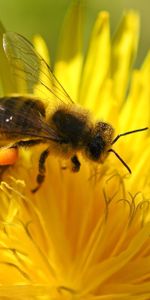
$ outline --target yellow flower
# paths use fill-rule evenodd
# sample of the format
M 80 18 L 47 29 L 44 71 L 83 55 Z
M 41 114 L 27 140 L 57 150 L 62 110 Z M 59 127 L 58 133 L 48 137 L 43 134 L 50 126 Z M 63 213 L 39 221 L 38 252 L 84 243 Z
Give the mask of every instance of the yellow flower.
M 22 151 L 22 156 L 16 165 L 5 172 L 5 180 L 1 184 L 0 195 L 1 199 L 0 220 L 0 299 L 26 299 L 55 300 L 59 299 L 104 300 L 114 299 L 125 300 L 150 300 L 150 253 L 149 249 L 150 217 L 149 204 L 150 192 L 149 165 L 150 149 L 150 138 L 147 131 L 121 138 L 114 147 L 131 167 L 133 173 L 128 176 L 127 171 L 116 157 L 110 154 L 103 165 L 95 166 L 81 159 L 81 171 L 77 174 L 73 174 L 68 170 L 63 171 L 60 167 L 61 161 L 54 157 L 49 157 L 47 164 L 47 174 L 45 182 L 39 191 L 34 195 L 29 191 L 34 187 L 37 168 L 32 166 L 37 165 L 40 149 Z M 111 42 L 109 23 L 109 17 L 107 12 L 101 12 L 98 16 L 90 39 L 88 52 L 85 61 L 81 51 L 83 24 L 82 7 L 77 3 L 71 10 L 66 18 L 61 36 L 58 54 L 55 64 L 55 72 L 60 81 L 75 100 L 79 99 L 80 104 L 90 109 L 95 117 L 110 123 L 115 128 L 116 134 L 127 131 L 148 126 L 150 114 L 150 56 L 148 55 L 140 70 L 131 71 L 137 47 L 139 19 L 137 14 L 131 11 L 125 14 L 115 36 Z M 4 91 L 14 91 L 15 87 L 7 80 L 10 75 L 8 65 L 2 80 Z M 47 60 L 47 56 L 44 43 L 39 36 L 35 38 L 35 45 Z M 2 49 L 0 49 L 1 61 L 1 70 L 7 64 Z

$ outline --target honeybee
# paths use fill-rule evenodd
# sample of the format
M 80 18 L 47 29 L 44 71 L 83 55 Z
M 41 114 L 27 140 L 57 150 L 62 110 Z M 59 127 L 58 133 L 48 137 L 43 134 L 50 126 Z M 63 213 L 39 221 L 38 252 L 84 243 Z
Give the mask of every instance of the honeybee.
M 80 168 L 80 162 L 77 155 L 78 151 L 89 160 L 99 163 L 103 163 L 110 152 L 113 152 L 128 170 L 131 174 L 131 170 L 121 157 L 115 151 L 112 146 L 120 137 L 140 131 L 148 129 L 147 127 L 120 134 L 114 138 L 114 130 L 110 123 L 99 121 L 93 122 L 88 111 L 73 102 L 71 98 L 57 79 L 45 61 L 36 51 L 31 43 L 21 35 L 10 32 L 6 32 L 3 37 L 3 45 L 5 53 L 12 71 L 13 76 L 17 76 L 26 86 L 26 97 L 20 94 L 4 97 L 0 99 L 0 135 L 1 137 L 0 146 L 9 148 L 30 147 L 40 144 L 45 144 L 45 149 L 41 154 L 39 160 L 39 172 L 37 176 L 37 185 L 32 191 L 33 193 L 37 191 L 43 182 L 45 177 L 45 163 L 49 154 L 71 160 L 73 172 L 78 172 Z M 37 85 L 37 90 L 42 96 L 30 97 Z M 45 85 L 45 81 L 49 82 L 49 85 Z

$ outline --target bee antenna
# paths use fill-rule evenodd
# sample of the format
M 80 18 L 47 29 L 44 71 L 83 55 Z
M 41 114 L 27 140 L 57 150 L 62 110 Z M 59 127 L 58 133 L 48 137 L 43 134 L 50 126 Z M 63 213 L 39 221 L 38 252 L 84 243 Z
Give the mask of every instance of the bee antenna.
M 111 145 L 113 145 L 115 142 L 116 144 L 116 142 L 120 137 L 134 133 L 147 130 L 149 128 L 147 127 L 143 128 L 130 131 L 117 135 L 113 141 L 112 141 Z M 125 162 L 124 165 L 126 165 Z
M 109 149 L 108 152 L 113 152 L 116 156 L 126 168 L 130 174 L 132 173 L 130 168 L 129 167 L 125 162 L 119 155 L 117 152 L 116 153 L 114 149 Z

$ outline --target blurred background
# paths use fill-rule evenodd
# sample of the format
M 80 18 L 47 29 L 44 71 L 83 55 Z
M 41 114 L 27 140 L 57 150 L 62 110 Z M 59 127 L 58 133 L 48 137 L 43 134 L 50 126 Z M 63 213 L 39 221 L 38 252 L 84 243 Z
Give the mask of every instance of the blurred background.
M 0 19 L 6 29 L 8 30 L 17 32 L 25 36 L 30 40 L 34 34 L 38 33 L 42 35 L 45 39 L 52 54 L 53 60 L 55 53 L 56 46 L 57 44 L 58 36 L 64 16 L 67 10 L 71 3 L 71 0 L 20 0 L 0 0 Z M 150 44 L 150 21 L 149 0 L 112 0 L 114 1 L 106 0 L 83 0 L 85 6 L 86 14 L 86 37 L 89 35 L 92 25 L 97 14 L 101 10 L 106 10 L 110 12 L 110 18 L 112 33 L 112 35 L 121 18 L 123 12 L 130 9 L 133 9 L 139 12 L 141 20 L 141 26 L 140 41 L 137 58 L 136 63 L 135 61 L 136 67 L 140 65 L 149 48 Z

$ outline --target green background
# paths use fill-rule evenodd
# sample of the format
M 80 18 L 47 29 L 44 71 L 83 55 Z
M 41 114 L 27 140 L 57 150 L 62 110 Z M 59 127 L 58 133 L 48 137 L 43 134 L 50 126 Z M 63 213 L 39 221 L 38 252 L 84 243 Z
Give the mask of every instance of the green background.
M 4 0 L 0 0 L 0 18 L 3 24 L 6 29 L 11 31 L 15 31 L 25 36 L 30 39 L 32 38 L 33 34 L 40 33 L 45 39 L 54 57 L 58 35 L 65 14 L 71 2 L 70 0 Z M 111 24 L 112 32 L 113 33 L 119 22 L 121 18 L 123 12 L 130 9 L 135 9 L 140 13 L 141 21 L 141 27 L 140 42 L 137 59 L 136 61 L 136 65 L 140 65 L 149 48 L 150 42 L 150 28 L 149 30 L 150 22 L 150 17 L 149 6 L 150 4 L 148 0 L 123 0 L 125 1 L 117 0 L 83 0 L 85 6 L 86 12 L 86 37 L 89 33 L 94 20 L 99 10 L 106 10 L 110 12 L 110 20 Z

